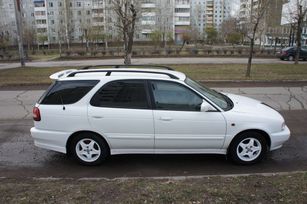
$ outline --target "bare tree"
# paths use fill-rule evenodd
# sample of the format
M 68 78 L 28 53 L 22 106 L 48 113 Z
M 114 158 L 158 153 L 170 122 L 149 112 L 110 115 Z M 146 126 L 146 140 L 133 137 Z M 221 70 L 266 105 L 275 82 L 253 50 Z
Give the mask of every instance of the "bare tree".
M 299 62 L 301 46 L 301 42 L 302 30 L 304 22 L 306 22 L 307 10 L 307 1 L 305 0 L 290 0 L 286 5 L 284 11 L 283 9 L 282 23 L 284 24 L 288 24 L 290 27 L 289 42 L 289 46 L 293 46 L 294 42 L 295 40 L 296 42 L 296 49 L 295 64 L 298 64 Z
M 248 30 L 248 34 L 247 37 L 248 37 L 250 41 L 250 45 L 248 61 L 246 72 L 246 77 L 250 77 L 251 75 L 251 68 L 255 41 L 256 35 L 260 26 L 259 26 L 264 18 L 264 16 L 267 10 L 270 0 L 260 0 L 256 1 L 254 0 L 250 0 L 249 17 L 250 18 L 247 26 Z
M 296 23 L 296 49 L 295 64 L 298 64 L 300 56 L 301 44 L 301 40 L 303 23 L 306 19 L 307 9 L 307 1 L 305 0 L 292 0 L 288 5 L 289 13 L 291 20 L 295 25 Z
M 31 26 L 28 25 L 24 27 L 23 34 L 24 40 L 27 45 L 27 52 L 30 52 L 31 46 L 34 51 L 34 46 L 33 46 L 35 43 L 37 37 L 36 34 L 35 29 Z
M 124 60 L 124 64 L 128 64 L 127 65 L 131 64 L 132 52 L 134 40 L 135 26 L 138 14 L 137 1 L 131 0 L 112 0 L 113 8 L 113 9 L 116 14 L 118 18 L 118 22 L 114 25 L 119 29 L 123 37 L 124 47 L 125 53 Z

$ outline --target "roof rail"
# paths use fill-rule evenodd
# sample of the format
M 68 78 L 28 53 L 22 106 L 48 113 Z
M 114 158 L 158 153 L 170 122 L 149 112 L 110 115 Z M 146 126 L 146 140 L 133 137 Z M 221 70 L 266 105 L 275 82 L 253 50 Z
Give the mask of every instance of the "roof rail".
M 113 68 L 157 68 L 169 70 L 175 70 L 171 68 L 166 66 L 154 65 L 93 65 L 91 66 L 87 66 L 80 69 L 85 70 L 92 68 L 102 67 Z
M 143 70 L 114 70 L 102 69 L 100 70 L 78 70 L 71 73 L 66 76 L 69 77 L 74 77 L 76 74 L 89 73 L 106 72 L 106 75 L 104 76 L 109 76 L 113 73 L 111 72 L 124 73 L 144 73 L 157 74 L 166 75 L 173 79 L 179 79 L 178 77 L 172 74 L 163 72 L 156 71 L 152 71 L 148 70 L 149 71 Z

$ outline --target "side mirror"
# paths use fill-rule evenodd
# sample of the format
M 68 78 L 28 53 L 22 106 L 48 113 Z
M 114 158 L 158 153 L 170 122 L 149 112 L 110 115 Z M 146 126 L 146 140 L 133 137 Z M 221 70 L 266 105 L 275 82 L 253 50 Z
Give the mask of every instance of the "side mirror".
M 209 103 L 204 100 L 203 99 L 203 103 L 201 105 L 201 112 L 207 112 L 216 111 L 216 109 L 209 104 Z

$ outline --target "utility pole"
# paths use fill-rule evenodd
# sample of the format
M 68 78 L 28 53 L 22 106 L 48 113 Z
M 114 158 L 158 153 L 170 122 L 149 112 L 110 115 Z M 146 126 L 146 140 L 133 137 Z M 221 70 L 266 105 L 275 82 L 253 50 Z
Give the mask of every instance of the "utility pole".
M 24 48 L 23 50 L 23 35 L 22 31 L 23 31 L 22 25 L 22 21 L 21 10 L 20 0 L 14 0 L 15 14 L 17 30 L 17 37 L 19 52 L 20 62 L 22 67 L 25 67 Z

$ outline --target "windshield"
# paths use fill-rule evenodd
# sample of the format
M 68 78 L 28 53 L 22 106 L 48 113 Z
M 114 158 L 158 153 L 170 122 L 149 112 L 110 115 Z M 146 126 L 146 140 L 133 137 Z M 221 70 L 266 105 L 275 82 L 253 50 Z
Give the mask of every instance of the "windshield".
M 199 92 L 210 100 L 215 104 L 225 111 L 229 110 L 233 108 L 233 102 L 225 95 L 214 90 L 208 88 L 200 84 L 189 78 L 186 78 L 185 82 L 191 87 Z

